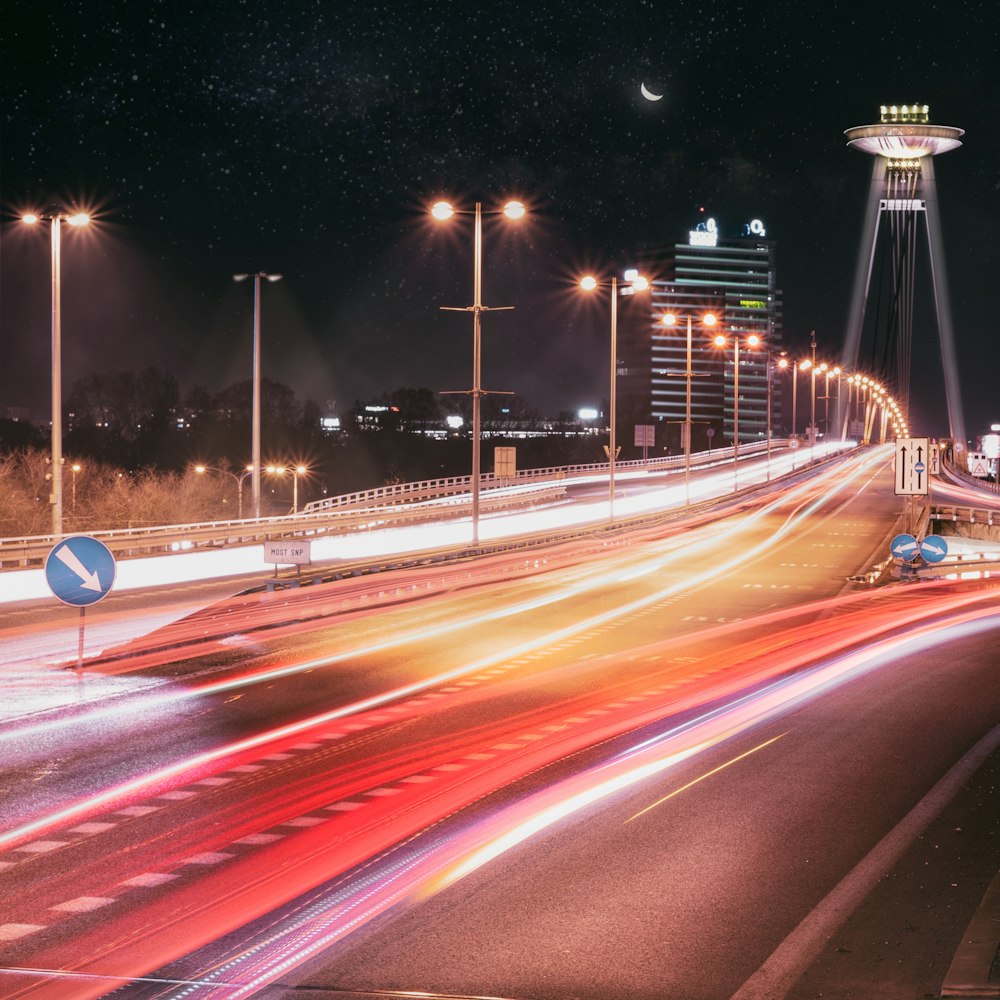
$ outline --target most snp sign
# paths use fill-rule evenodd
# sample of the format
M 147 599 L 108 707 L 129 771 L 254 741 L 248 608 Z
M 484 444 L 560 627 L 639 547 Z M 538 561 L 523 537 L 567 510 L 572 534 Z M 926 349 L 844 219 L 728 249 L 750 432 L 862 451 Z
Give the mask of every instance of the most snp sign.
M 903 496 L 927 496 L 930 491 L 931 455 L 930 440 L 926 437 L 918 438 L 897 438 L 894 467 L 895 473 L 895 494 Z

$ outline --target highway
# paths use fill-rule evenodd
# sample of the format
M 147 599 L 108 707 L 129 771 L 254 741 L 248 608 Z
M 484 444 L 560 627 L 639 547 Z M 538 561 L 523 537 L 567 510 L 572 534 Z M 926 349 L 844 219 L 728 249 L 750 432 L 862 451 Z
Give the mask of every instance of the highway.
M 835 995 L 879 965 L 892 983 L 940 980 L 985 883 L 997 871 L 996 795 L 932 791 L 973 746 L 980 748 L 964 779 L 996 773 L 1000 688 L 995 679 L 1000 593 L 993 584 L 940 582 L 872 589 L 848 580 L 883 557 L 900 514 L 882 449 L 852 455 L 805 481 L 732 506 L 573 542 L 224 602 L 108 651 L 81 676 L 51 668 L 79 697 L 10 713 L 1 735 L 5 811 L 0 840 L 0 993 L 5 996 L 97 997 L 122 984 L 128 997 L 268 995 L 385 995 L 387 990 L 424 990 L 433 995 L 525 997 L 741 997 Z M 947 826 L 923 870 L 920 839 L 972 795 L 960 850 Z M 878 899 L 889 871 L 909 872 L 910 897 Z M 923 891 L 947 896 L 948 927 L 927 919 Z M 871 942 L 891 932 L 903 937 L 913 961 Z

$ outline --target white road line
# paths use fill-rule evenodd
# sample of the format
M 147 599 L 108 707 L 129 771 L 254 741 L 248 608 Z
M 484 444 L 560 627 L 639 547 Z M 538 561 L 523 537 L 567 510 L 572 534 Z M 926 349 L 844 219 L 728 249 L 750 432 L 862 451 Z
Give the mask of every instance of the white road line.
M 114 897 L 98 897 L 82 896 L 56 905 L 49 908 L 52 910 L 66 912 L 89 912 L 100 908 L 116 901 Z
M 132 816 L 143 816 L 163 808 L 162 806 L 154 805 L 134 805 L 116 811 L 113 815 Z
M 45 929 L 45 925 L 11 923 L 0 925 L 0 941 L 12 941 L 36 932 Z
M 72 833 L 92 834 L 101 832 L 116 827 L 117 823 L 103 822 L 88 822 L 72 828 L 67 832 Z
M 44 840 L 36 841 L 13 848 L 13 850 L 28 853 L 43 853 L 54 850 L 66 845 L 66 841 Z
M 212 865 L 220 863 L 233 857 L 232 853 L 220 852 L 204 852 L 181 860 L 178 864 L 203 865 Z
M 152 872 L 147 872 L 122 881 L 119 884 L 123 886 L 136 887 L 155 887 L 176 879 L 180 876 L 174 873 Z
M 284 838 L 285 834 L 273 833 L 259 833 L 246 836 L 233 842 L 235 845 L 261 845 L 270 843 Z

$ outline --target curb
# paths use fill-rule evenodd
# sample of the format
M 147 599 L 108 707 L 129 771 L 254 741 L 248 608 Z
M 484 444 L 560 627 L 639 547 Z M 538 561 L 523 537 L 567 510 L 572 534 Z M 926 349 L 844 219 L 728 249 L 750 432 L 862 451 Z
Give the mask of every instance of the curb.
M 945 977 L 940 996 L 944 998 L 965 998 L 969 1000 L 992 1000 L 1000 997 L 1000 872 L 991 883 L 979 907 L 965 932 L 960 946 Z

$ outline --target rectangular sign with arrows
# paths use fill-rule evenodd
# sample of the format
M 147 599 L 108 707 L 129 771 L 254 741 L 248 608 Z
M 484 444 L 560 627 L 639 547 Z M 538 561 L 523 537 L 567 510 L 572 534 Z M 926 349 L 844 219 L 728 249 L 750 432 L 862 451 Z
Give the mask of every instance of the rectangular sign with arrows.
M 899 438 L 896 442 L 894 469 L 895 495 L 926 496 L 930 491 L 930 471 L 931 465 L 930 440 L 926 437 L 918 438 Z

